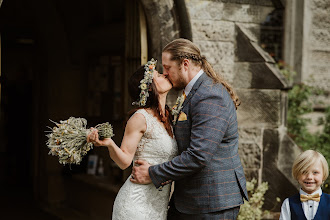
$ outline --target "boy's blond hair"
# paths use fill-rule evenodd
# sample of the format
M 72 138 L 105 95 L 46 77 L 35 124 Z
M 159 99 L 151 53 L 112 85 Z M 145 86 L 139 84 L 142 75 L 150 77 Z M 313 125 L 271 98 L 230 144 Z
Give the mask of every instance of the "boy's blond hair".
M 328 177 L 329 173 L 329 169 L 328 164 L 326 160 L 322 154 L 316 151 L 312 150 L 306 150 L 298 156 L 295 160 L 293 164 L 292 171 L 292 176 L 297 180 L 304 173 L 310 169 L 312 165 L 313 165 L 318 161 L 320 161 L 323 169 L 323 181 L 325 181 Z

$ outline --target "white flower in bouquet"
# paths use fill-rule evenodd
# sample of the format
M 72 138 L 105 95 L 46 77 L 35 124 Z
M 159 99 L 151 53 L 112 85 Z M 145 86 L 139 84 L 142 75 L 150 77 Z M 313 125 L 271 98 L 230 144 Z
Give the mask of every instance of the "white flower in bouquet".
M 87 152 L 93 148 L 93 143 L 87 143 L 87 136 L 91 129 L 86 128 L 87 124 L 87 120 L 83 118 L 77 118 L 71 117 L 67 120 L 61 121 L 58 123 L 54 122 L 56 126 L 49 131 L 51 133 L 46 135 L 48 138 L 47 145 L 50 150 L 48 154 L 59 157 L 59 163 L 64 164 L 80 164 L 83 157 Z M 108 122 L 106 123 L 100 124 L 94 127 L 99 130 L 98 131 L 100 139 L 109 138 L 114 137 L 112 126 Z

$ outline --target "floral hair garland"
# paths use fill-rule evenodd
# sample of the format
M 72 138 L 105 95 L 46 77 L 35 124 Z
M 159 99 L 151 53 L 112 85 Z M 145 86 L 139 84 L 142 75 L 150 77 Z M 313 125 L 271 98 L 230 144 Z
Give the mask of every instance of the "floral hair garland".
M 152 58 L 151 60 L 146 63 L 144 67 L 145 71 L 144 74 L 144 78 L 139 82 L 141 83 L 139 87 L 140 89 L 141 87 L 140 98 L 138 101 L 132 103 L 132 105 L 145 106 L 146 104 L 147 99 L 149 96 L 149 92 L 148 94 L 149 87 L 152 82 L 153 78 L 153 73 L 155 69 L 157 61 Z

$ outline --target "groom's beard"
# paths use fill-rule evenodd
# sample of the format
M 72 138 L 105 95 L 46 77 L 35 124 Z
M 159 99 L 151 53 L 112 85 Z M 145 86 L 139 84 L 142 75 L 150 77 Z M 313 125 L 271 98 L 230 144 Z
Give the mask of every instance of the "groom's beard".
M 173 84 L 173 88 L 177 91 L 183 90 L 186 86 L 186 84 L 185 83 L 181 83 L 174 86 Z
M 172 83 L 174 89 L 178 91 L 184 89 L 186 87 L 187 83 L 183 77 L 182 73 L 180 72 L 178 73 L 178 77 L 175 83 L 176 84 Z

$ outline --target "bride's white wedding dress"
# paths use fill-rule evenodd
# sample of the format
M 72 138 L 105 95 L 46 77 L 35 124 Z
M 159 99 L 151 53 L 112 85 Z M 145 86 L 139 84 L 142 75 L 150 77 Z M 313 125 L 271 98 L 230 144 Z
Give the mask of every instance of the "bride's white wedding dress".
M 131 183 L 129 177 L 119 191 L 114 203 L 112 218 L 114 220 L 146 220 L 144 219 L 153 220 L 165 220 L 167 216 L 167 211 L 170 192 L 170 184 L 165 185 L 160 192 L 152 183 L 147 185 L 142 185 Z M 140 159 L 147 161 L 151 165 L 159 164 L 170 160 L 178 154 L 176 140 L 170 137 L 165 129 L 155 117 L 142 108 L 135 113 L 139 113 L 143 114 L 146 120 L 147 128 L 138 145 L 133 161 Z

